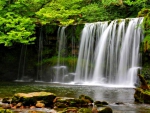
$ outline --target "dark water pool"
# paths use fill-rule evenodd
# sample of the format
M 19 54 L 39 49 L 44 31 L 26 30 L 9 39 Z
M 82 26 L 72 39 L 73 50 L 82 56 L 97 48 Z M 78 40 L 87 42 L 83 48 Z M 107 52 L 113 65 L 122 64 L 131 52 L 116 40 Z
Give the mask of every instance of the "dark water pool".
M 98 100 L 102 101 L 106 101 L 108 102 L 110 107 L 113 109 L 113 113 L 150 113 L 150 105 L 144 104 L 138 104 L 134 102 L 134 89 L 132 88 L 121 88 L 96 86 L 80 85 L 67 85 L 61 84 L 43 83 L 9 83 L 1 84 L 0 82 L 0 98 L 2 95 L 4 96 L 5 91 L 9 90 L 10 94 L 10 96 L 14 93 L 21 92 L 40 91 L 49 91 L 54 93 L 58 96 L 69 97 L 73 97 L 77 98 L 80 96 L 78 95 L 84 94 L 89 96 L 94 99 L 94 101 Z M 119 102 L 120 104 L 115 104 Z M 8 96 L 8 91 L 7 94 Z

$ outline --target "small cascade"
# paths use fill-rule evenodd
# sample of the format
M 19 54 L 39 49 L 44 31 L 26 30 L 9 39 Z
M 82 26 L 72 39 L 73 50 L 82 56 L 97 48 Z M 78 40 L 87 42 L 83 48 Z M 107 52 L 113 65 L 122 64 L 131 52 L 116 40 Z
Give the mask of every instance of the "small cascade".
M 133 18 L 129 19 L 125 19 L 115 20 L 110 23 L 108 22 L 87 23 L 84 28 L 82 32 L 78 60 L 76 70 L 76 75 L 74 81 L 76 83 L 83 83 L 87 82 L 93 84 L 103 84 L 124 85 L 133 86 L 136 82 L 136 77 L 139 67 L 140 69 L 139 62 L 140 57 L 139 54 L 139 49 L 140 43 L 143 37 L 143 33 L 140 27 L 141 22 L 142 24 L 143 18 Z
M 26 59 L 27 49 L 27 45 L 23 45 L 22 44 L 21 51 L 19 62 L 18 71 L 17 80 L 14 81 L 19 82 L 28 82 L 33 81 L 33 78 L 32 78 L 25 74 L 27 73 L 25 73 L 26 67 Z
M 54 77 L 52 78 L 54 78 L 53 82 L 64 82 L 64 77 L 67 76 L 68 72 L 67 66 L 65 66 L 65 63 L 63 58 L 65 57 L 66 53 L 66 38 L 65 31 L 66 27 L 59 27 L 57 34 L 58 46 L 59 44 L 58 52 L 58 56 L 57 65 L 53 67 Z

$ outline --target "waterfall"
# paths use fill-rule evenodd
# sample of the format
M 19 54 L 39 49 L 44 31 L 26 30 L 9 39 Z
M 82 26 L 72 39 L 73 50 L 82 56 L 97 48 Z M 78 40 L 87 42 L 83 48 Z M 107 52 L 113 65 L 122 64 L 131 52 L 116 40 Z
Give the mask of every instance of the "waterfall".
M 140 43 L 143 37 L 143 33 L 140 27 L 141 22 L 142 24 L 143 18 L 132 18 L 130 19 L 125 19 L 115 20 L 109 23 L 110 22 L 105 22 L 89 23 L 85 24 L 84 29 L 83 28 L 81 39 L 77 65 L 76 70 L 76 75 L 74 81 L 77 83 L 82 83 L 86 82 L 94 84 L 106 84 L 124 85 L 133 86 L 136 82 L 136 78 L 138 69 L 140 68 L 139 63 L 140 56 L 139 55 L 139 49 Z
M 64 82 L 64 75 L 65 77 L 68 73 L 68 70 L 66 65 L 65 67 L 65 63 L 63 59 L 65 57 L 66 53 L 66 38 L 65 31 L 66 27 L 59 27 L 57 34 L 57 38 L 59 47 L 58 48 L 58 52 L 57 65 L 53 67 L 54 73 L 54 78 L 53 82 Z

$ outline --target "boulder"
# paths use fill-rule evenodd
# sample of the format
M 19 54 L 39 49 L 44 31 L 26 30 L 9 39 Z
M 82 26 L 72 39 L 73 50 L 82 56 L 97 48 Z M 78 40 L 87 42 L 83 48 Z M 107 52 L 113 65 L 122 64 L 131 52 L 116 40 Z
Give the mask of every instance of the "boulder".
M 146 91 L 140 88 L 136 88 L 135 90 L 134 99 L 135 97 L 135 102 L 145 103 L 150 104 L 150 90 L 146 90 Z
M 62 97 L 56 97 L 58 98 L 54 100 L 54 104 L 55 108 L 60 108 L 73 107 L 87 107 L 88 105 L 89 104 L 85 101 L 81 99 L 72 98 Z
M 7 97 L 6 97 L 2 99 L 2 103 L 6 103 L 10 104 L 11 103 L 11 99 Z
M 112 109 L 109 107 L 99 107 L 101 108 L 97 108 L 98 113 L 113 113 Z
M 91 110 L 93 109 L 87 108 L 80 108 L 78 111 L 78 113 L 95 113 Z
M 16 104 L 20 102 L 25 106 L 29 106 L 36 105 L 37 101 L 42 101 L 43 104 L 44 102 L 45 106 L 49 106 L 49 108 L 52 104 L 53 106 L 53 100 L 55 99 L 56 95 L 52 93 L 48 92 L 33 92 L 31 93 L 17 93 L 13 96 L 12 101 L 12 103 L 16 103 Z
M 95 105 L 98 107 L 101 107 L 105 105 L 107 105 L 109 104 L 105 101 L 100 102 L 102 101 L 95 101 L 94 104 Z
M 38 108 L 44 108 L 45 106 L 45 104 L 40 101 L 37 101 L 36 105 L 34 105 Z
M 88 103 L 93 103 L 93 99 L 90 97 L 85 95 L 81 95 L 80 94 L 79 99 L 83 100 Z

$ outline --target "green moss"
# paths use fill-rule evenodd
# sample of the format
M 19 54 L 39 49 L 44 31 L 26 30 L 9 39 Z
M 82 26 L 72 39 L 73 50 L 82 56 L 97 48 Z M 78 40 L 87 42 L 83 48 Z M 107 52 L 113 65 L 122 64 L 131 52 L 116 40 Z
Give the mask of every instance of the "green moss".
M 0 108 L 0 113 L 14 113 L 12 110 L 8 109 L 4 109 Z
M 80 108 L 78 111 L 78 113 L 92 113 L 92 110 L 89 108 Z
M 134 89 L 136 90 L 134 96 L 136 102 L 145 103 L 150 104 L 150 90 L 145 90 L 138 88 Z

